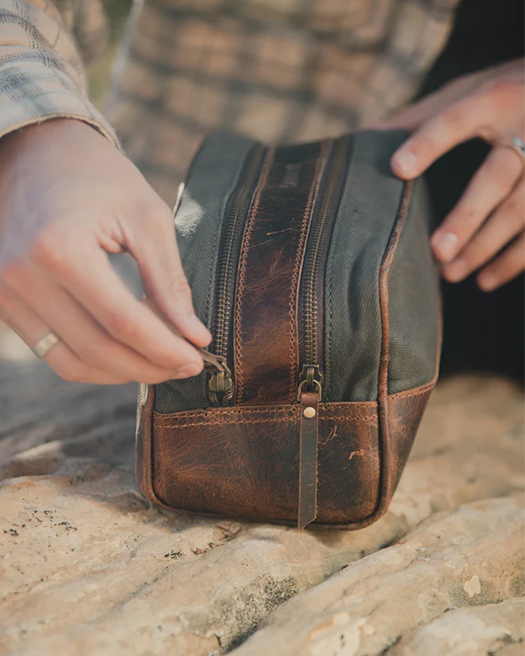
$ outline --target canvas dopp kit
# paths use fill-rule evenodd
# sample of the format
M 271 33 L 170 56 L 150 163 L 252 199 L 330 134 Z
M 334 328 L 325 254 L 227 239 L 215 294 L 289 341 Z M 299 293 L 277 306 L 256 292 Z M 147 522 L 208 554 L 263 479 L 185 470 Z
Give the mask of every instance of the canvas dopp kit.
M 193 378 L 140 387 L 137 432 L 137 476 L 144 495 L 160 506 L 205 514 L 324 528 L 357 529 L 369 525 L 386 511 L 407 460 L 423 412 L 436 380 L 440 347 L 440 314 L 438 272 L 429 246 L 430 215 L 423 181 L 403 182 L 391 173 L 389 159 L 408 134 L 402 131 L 362 131 L 331 140 L 272 148 L 240 135 L 218 131 L 206 139 L 194 159 L 177 206 L 175 221 L 178 244 L 196 312 L 213 334 L 204 372 Z

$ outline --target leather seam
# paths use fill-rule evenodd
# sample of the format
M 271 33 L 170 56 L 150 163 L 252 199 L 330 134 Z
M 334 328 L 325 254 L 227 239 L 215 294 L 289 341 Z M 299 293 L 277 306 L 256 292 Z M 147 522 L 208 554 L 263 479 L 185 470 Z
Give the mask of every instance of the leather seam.
M 258 184 L 251 205 L 242 243 L 239 263 L 237 287 L 237 292 L 235 302 L 234 319 L 235 323 L 234 374 L 236 382 L 236 391 L 235 395 L 238 402 L 242 399 L 244 384 L 242 365 L 242 303 L 244 292 L 244 285 L 246 270 L 246 265 L 249 242 L 253 230 L 255 217 L 260 203 L 262 192 L 266 184 L 268 176 L 274 161 L 275 153 L 275 148 L 267 150 L 264 163 L 261 172 Z
M 268 407 L 251 407 L 233 406 L 227 410 L 213 410 L 210 414 L 217 416 L 227 416 L 233 413 L 246 414 L 266 414 L 270 413 L 274 414 L 295 414 L 297 406 L 293 405 L 288 408 L 277 408 L 273 409 Z M 320 405 L 324 413 L 336 413 L 341 411 L 354 409 L 359 410 L 362 408 L 377 408 L 377 401 L 366 401 L 364 402 L 336 402 L 332 404 L 326 404 L 324 403 Z M 186 418 L 202 417 L 204 411 L 192 412 L 184 412 L 176 413 L 177 417 L 171 416 L 166 413 L 161 413 L 154 411 L 155 418 L 161 420 L 165 417 L 175 420 L 182 416 Z
M 407 398 L 420 395 L 425 394 L 432 390 L 435 385 L 434 381 L 428 384 L 419 388 L 415 391 L 408 390 L 403 392 L 396 393 L 388 396 L 388 401 L 394 401 L 401 398 Z
M 171 424 L 170 422 L 163 424 L 157 424 L 157 427 L 170 427 L 170 424 L 179 428 L 201 426 L 207 426 L 216 425 L 221 426 L 225 425 L 244 424 L 267 423 L 292 421 L 296 418 L 290 418 L 282 417 L 280 418 L 270 418 L 236 419 L 217 421 L 199 421 L 183 423 L 174 422 Z
M 389 427 L 389 406 L 388 383 L 390 335 L 389 314 L 389 293 L 388 286 L 389 274 L 394 255 L 397 249 L 412 197 L 413 181 L 408 181 L 404 186 L 395 220 L 383 257 L 379 272 L 378 285 L 382 336 L 378 377 L 378 443 L 380 451 L 380 476 L 376 508 L 369 517 L 362 520 L 361 525 L 365 525 L 373 521 L 384 513 L 388 507 L 390 501 L 392 480 L 392 469 Z
M 235 418 L 220 420 L 210 420 L 195 418 L 198 420 L 191 422 L 183 422 L 176 419 L 162 422 L 155 421 L 156 428 L 164 428 L 175 427 L 179 428 L 188 427 L 216 425 L 220 426 L 224 425 L 245 424 L 280 422 L 290 422 L 294 423 L 300 419 L 299 415 L 293 417 L 245 418 Z M 337 419 L 338 422 L 345 423 L 358 421 L 364 423 L 376 425 L 376 417 L 359 416 L 330 417 L 320 416 L 319 420 L 322 421 L 328 419 Z

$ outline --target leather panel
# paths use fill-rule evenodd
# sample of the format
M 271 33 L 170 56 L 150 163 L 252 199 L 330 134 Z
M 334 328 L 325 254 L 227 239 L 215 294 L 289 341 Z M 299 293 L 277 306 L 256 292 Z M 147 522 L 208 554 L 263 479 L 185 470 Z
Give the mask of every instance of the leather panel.
M 241 253 L 238 276 L 234 320 L 234 376 L 236 387 L 235 403 L 242 405 L 280 404 L 293 401 L 296 395 L 298 371 L 297 301 L 301 269 L 308 228 L 319 184 L 329 151 L 330 142 L 285 147 L 276 149 L 268 166 L 264 167 L 249 213 Z
M 390 467 L 392 476 L 392 495 L 397 487 L 407 461 L 419 427 L 420 422 L 434 386 L 434 382 L 418 389 L 393 395 L 389 397 L 388 427 L 390 440 L 392 441 Z
M 298 405 L 273 407 L 243 407 L 154 416 L 154 438 L 151 452 L 153 487 L 156 496 L 165 506 L 204 513 L 219 514 L 257 520 L 279 520 L 296 524 L 298 512 L 298 470 L 300 409 Z M 375 403 L 361 404 L 343 404 L 319 405 L 319 473 L 317 522 L 335 524 L 359 521 L 370 515 L 377 505 L 380 474 L 380 463 L 378 447 L 377 407 Z

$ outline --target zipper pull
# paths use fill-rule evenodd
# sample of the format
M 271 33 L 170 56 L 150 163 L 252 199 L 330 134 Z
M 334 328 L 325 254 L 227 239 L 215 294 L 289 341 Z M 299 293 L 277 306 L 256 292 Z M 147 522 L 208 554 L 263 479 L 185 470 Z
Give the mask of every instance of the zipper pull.
M 224 359 L 209 352 L 204 348 L 197 347 L 186 339 L 178 329 L 174 326 L 163 316 L 160 313 L 150 300 L 145 295 L 140 301 L 153 312 L 174 334 L 183 339 L 196 349 L 205 362 L 205 368 L 212 371 L 215 369 L 222 371 L 225 366 Z
M 234 391 L 233 381 L 231 372 L 226 363 L 225 358 L 214 356 L 218 361 L 218 365 L 214 363 L 206 363 L 205 369 L 210 375 L 208 382 L 208 395 L 210 402 L 213 406 L 227 406 L 233 397 Z
M 301 373 L 299 377 L 300 382 L 298 388 L 297 402 L 300 402 L 302 393 L 306 391 L 314 391 L 318 393 L 319 401 L 321 400 L 322 392 L 322 388 L 320 380 L 319 365 L 310 365 L 303 365 Z
M 318 413 L 322 395 L 322 388 L 319 378 L 319 366 L 311 365 L 304 365 L 301 374 L 301 380 L 298 390 L 298 400 L 300 404 L 299 474 L 298 529 L 303 529 L 310 523 L 316 519 L 317 513 L 318 444 Z

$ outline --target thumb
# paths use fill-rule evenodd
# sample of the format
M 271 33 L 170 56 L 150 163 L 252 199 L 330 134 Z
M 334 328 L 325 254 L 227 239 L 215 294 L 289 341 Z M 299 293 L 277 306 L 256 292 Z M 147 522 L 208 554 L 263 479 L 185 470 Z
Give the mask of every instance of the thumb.
M 146 294 L 158 309 L 182 334 L 187 340 L 200 347 L 207 346 L 211 340 L 211 334 L 195 314 L 190 287 L 185 276 L 177 247 L 172 215 L 167 205 L 160 201 L 153 208 L 134 218 L 131 231 L 126 231 L 126 247 L 137 262 Z

